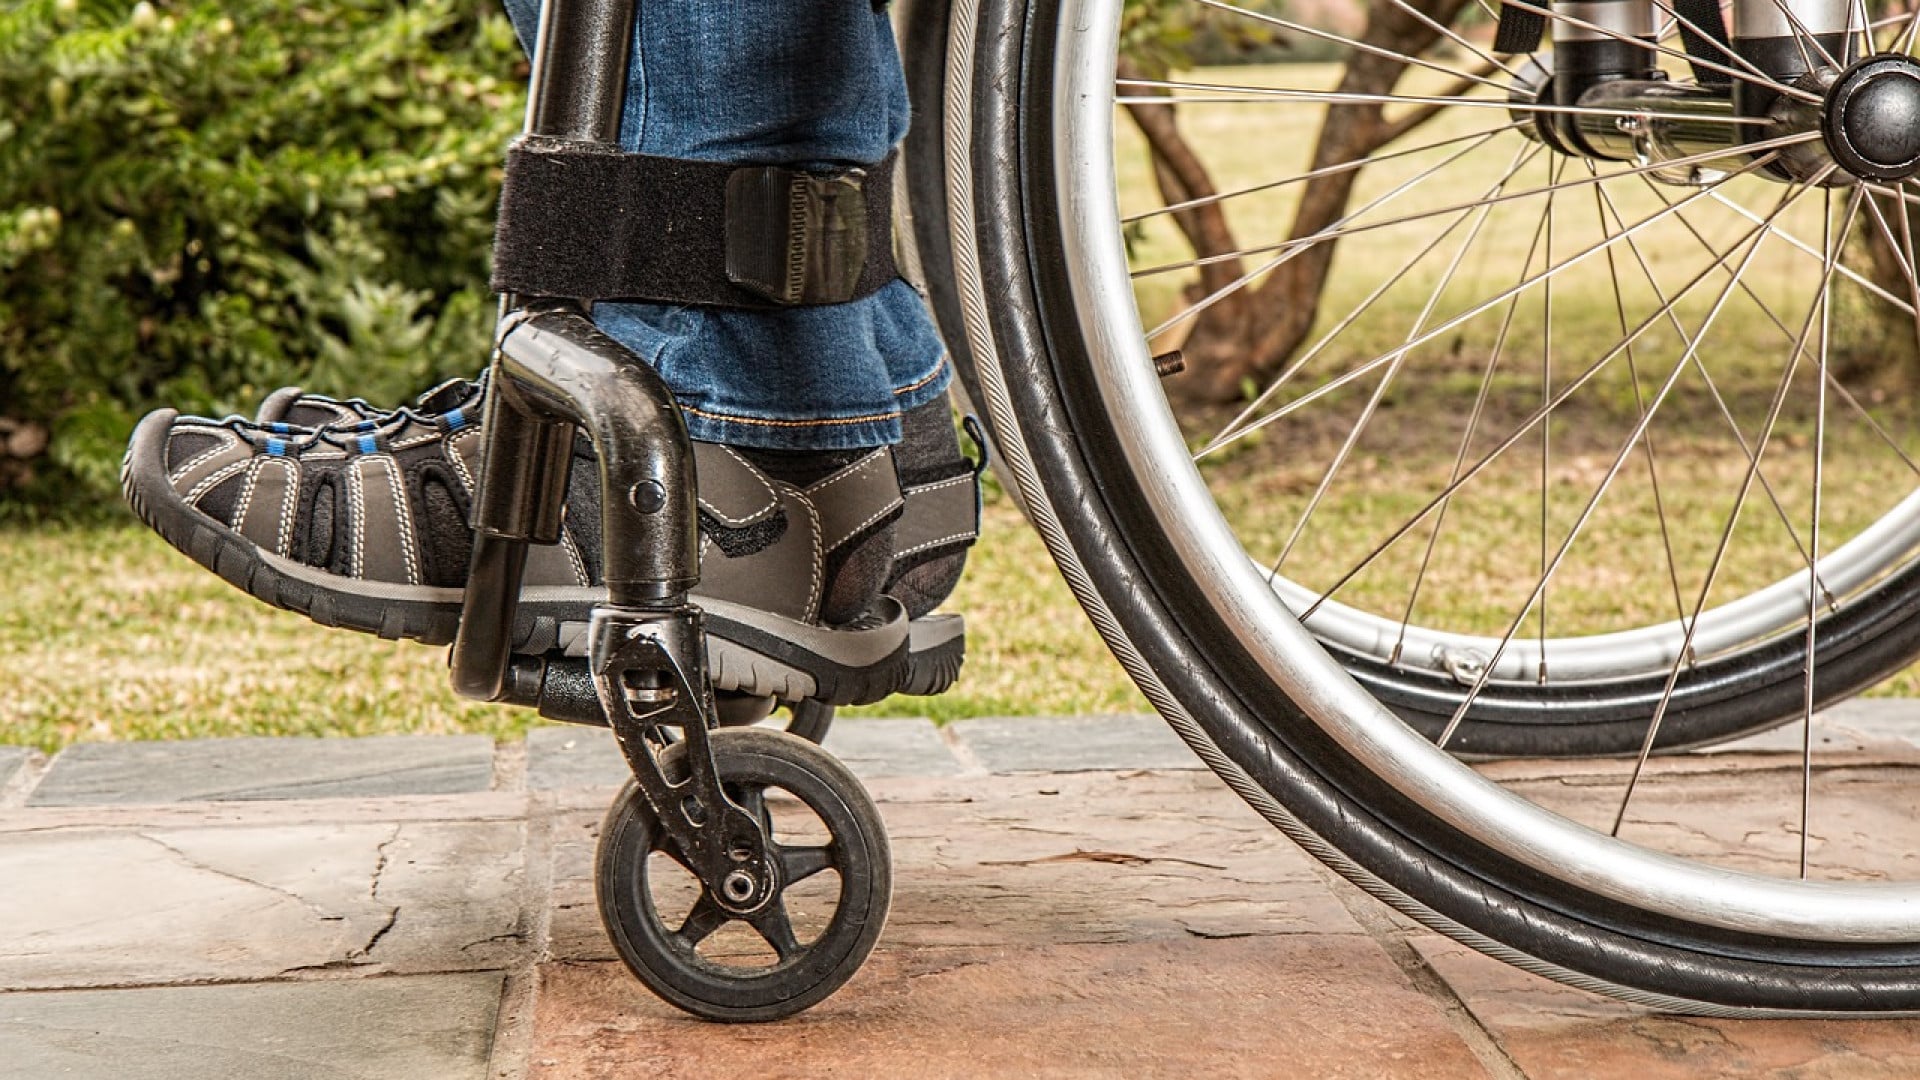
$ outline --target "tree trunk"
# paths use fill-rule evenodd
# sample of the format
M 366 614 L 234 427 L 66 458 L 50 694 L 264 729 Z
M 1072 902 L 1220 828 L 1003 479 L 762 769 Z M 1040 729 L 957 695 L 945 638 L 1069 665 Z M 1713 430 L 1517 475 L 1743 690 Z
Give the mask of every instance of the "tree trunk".
M 1226 220 L 1215 186 L 1202 161 L 1178 131 L 1175 105 L 1127 104 L 1128 115 L 1146 140 L 1162 198 L 1167 207 L 1196 202 L 1192 208 L 1174 211 L 1174 220 L 1196 253 L 1222 254 L 1238 248 Z M 1242 319 L 1247 297 L 1243 291 L 1226 292 L 1242 274 L 1242 260 L 1237 258 L 1208 263 L 1200 268 L 1199 288 L 1202 295 L 1227 292 L 1217 308 L 1217 317 L 1236 321 Z M 1121 79 L 1140 80 L 1145 75 L 1132 61 L 1122 57 L 1117 70 Z M 1132 90 L 1135 94 L 1151 93 L 1146 89 Z
M 1168 385 L 1178 399 L 1218 404 L 1241 398 L 1244 384 L 1262 384 L 1282 367 L 1311 331 L 1336 245 L 1331 241 L 1250 256 L 1263 262 L 1280 262 L 1257 287 L 1232 287 L 1249 270 L 1243 259 L 1226 259 L 1200 268 L 1200 296 L 1222 298 L 1198 317 L 1182 346 L 1187 371 Z M 1316 140 L 1310 170 L 1359 161 L 1432 116 L 1438 110 L 1424 109 L 1388 119 L 1381 104 L 1331 105 Z M 1163 192 L 1178 203 L 1214 193 L 1215 189 L 1198 157 L 1180 136 L 1170 106 L 1132 105 L 1127 110 L 1152 149 Z M 1345 215 L 1360 168 L 1306 180 L 1288 238 L 1293 241 L 1323 231 Z M 1361 42 L 1403 55 L 1416 57 L 1434 45 L 1440 33 L 1395 3 L 1373 3 Z M 1239 250 L 1217 202 L 1173 215 L 1198 257 L 1218 256 Z M 1346 64 L 1338 87 L 1343 93 L 1389 94 L 1406 70 L 1405 62 L 1355 50 Z M 1451 23 L 1468 0 L 1411 0 L 1410 5 L 1443 26 Z
M 1836 283 L 1835 349 L 1830 359 L 1834 375 L 1844 381 L 1867 380 L 1891 388 L 1906 389 L 1920 382 L 1920 330 L 1913 315 L 1842 279 Z M 1876 207 L 1863 207 L 1849 246 L 1866 256 L 1865 277 L 1901 302 L 1912 304 L 1918 270 L 1910 246 L 1920 246 L 1920 208 L 1902 200 L 1868 194 Z

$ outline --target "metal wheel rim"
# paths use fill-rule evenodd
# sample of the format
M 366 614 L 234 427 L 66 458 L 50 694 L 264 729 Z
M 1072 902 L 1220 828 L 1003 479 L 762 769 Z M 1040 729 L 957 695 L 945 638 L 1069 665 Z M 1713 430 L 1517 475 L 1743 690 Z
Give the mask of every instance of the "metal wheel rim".
M 1202 480 L 1166 401 L 1140 328 L 1120 221 L 1112 154 L 1112 117 L 1121 6 L 1104 0 L 1062 0 L 1052 119 L 1060 227 L 1069 258 L 1064 268 L 1103 400 L 1125 458 L 1182 563 L 1219 615 L 1282 693 L 1307 712 L 1341 747 L 1395 789 L 1463 833 L 1556 880 L 1630 906 L 1708 926 L 1791 939 L 1853 943 L 1910 942 L 1920 937 L 1920 887 L 1913 884 L 1787 880 L 1697 863 L 1647 849 L 1582 827 L 1487 781 L 1400 722 L 1340 668 L 1294 618 L 1243 550 Z
M 1304 623 L 1319 639 L 1383 661 L 1399 648 L 1403 665 L 1449 652 L 1495 655 L 1500 642 L 1493 637 L 1452 632 L 1418 624 L 1407 627 L 1403 636 L 1400 622 L 1333 600 L 1323 600 L 1312 590 L 1282 577 L 1273 579 L 1272 588 L 1291 613 L 1312 612 Z M 1583 682 L 1628 678 L 1664 671 L 1682 651 L 1687 624 L 1674 621 L 1603 634 L 1548 638 L 1544 649 L 1552 655 L 1556 681 Z M 1805 591 L 1803 579 L 1796 575 L 1701 613 L 1691 646 L 1696 657 L 1709 658 L 1762 642 L 1795 627 L 1800 621 Z M 1920 491 L 1819 562 L 1821 578 L 1840 595 L 1851 595 L 1907 565 L 1920 538 Z M 1528 682 L 1540 661 L 1543 650 L 1537 641 L 1516 639 L 1502 652 L 1491 677 L 1498 682 Z M 1434 663 L 1429 669 L 1444 675 L 1445 667 Z M 1264 581 L 1266 567 L 1254 564 Z

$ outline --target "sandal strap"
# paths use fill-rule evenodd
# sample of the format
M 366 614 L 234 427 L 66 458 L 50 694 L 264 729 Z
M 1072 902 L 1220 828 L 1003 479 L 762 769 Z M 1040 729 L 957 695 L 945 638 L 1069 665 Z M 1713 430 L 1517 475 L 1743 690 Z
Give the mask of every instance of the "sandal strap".
M 895 559 L 899 560 L 948 547 L 966 547 L 976 540 L 980 532 L 981 500 L 977 472 L 971 470 L 947 479 L 908 486 L 903 491 L 904 510 L 895 530 Z
M 824 552 L 821 546 L 817 515 L 808 501 L 796 490 L 783 484 L 775 507 L 784 513 L 784 524 L 770 542 L 736 558 L 728 555 L 704 529 L 701 535 L 700 552 L 701 579 L 694 591 L 696 595 L 735 601 L 803 623 L 815 621 L 824 595 Z
M 803 490 L 770 481 L 733 451 L 712 444 L 694 443 L 702 510 L 748 523 L 770 520 L 776 512 L 784 515 L 785 523 L 773 540 L 749 554 L 731 558 L 703 533 L 701 581 L 695 594 L 729 600 L 804 623 L 816 622 L 825 599 L 824 573 L 833 553 L 898 515 L 903 504 L 890 453 L 884 448 L 868 453 Z M 764 506 L 745 496 L 758 486 L 772 497 Z
M 349 501 L 348 562 L 351 577 L 413 585 L 421 583 L 417 527 L 400 467 L 390 455 L 368 452 L 353 458 L 347 466 L 347 496 Z
M 898 515 L 903 505 L 903 498 L 890 450 L 884 447 L 876 449 L 807 487 L 804 493 L 818 511 L 822 550 L 830 553 L 866 534 L 876 526 Z
M 701 509 L 729 528 L 746 528 L 770 519 L 780 508 L 779 496 L 770 480 L 731 448 L 720 444 L 695 441 L 693 445 L 699 505 Z

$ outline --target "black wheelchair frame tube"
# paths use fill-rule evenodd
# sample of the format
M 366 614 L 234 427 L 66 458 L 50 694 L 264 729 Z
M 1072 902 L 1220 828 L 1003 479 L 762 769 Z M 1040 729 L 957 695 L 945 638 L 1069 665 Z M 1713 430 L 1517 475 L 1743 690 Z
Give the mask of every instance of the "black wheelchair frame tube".
M 679 609 L 698 574 L 695 492 L 690 443 L 670 392 L 654 370 L 594 327 L 582 305 L 572 299 L 506 297 L 493 361 L 481 475 L 472 512 L 475 543 L 460 628 L 450 659 L 454 689 L 467 698 L 533 704 L 540 678 L 529 664 L 512 665 L 512 634 L 528 544 L 557 542 L 575 429 L 583 427 L 598 456 L 604 497 L 604 573 L 611 606 L 658 614 Z M 617 146 L 635 16 L 635 0 L 547 0 L 542 10 L 526 123 L 527 136 Z

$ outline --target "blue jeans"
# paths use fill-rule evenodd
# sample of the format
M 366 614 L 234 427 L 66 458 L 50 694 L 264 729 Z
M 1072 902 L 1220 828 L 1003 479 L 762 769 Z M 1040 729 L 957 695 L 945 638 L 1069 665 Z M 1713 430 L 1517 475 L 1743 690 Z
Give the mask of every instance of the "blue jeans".
M 905 134 L 910 115 L 904 78 L 888 19 L 865 0 L 638 0 L 634 51 L 620 134 L 624 149 L 649 155 L 755 164 L 845 165 L 878 163 Z M 922 298 L 902 279 L 876 292 L 852 303 L 771 311 L 730 310 L 649 303 L 599 303 L 593 317 L 602 329 L 654 365 L 678 396 L 693 438 L 739 446 L 795 450 L 851 449 L 899 442 L 901 412 L 943 395 L 952 374 Z M 503 0 L 523 45 L 531 45 L 537 32 L 539 0 Z

